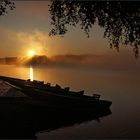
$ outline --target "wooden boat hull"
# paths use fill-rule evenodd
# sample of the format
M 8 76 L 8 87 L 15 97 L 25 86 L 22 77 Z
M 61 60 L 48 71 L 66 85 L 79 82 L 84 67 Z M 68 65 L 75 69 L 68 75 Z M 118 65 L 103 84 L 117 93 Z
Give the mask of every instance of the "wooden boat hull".
M 79 95 L 77 96 L 76 94 L 74 95 L 63 93 L 55 93 L 45 90 L 41 90 L 37 89 L 33 86 L 29 86 L 25 84 L 24 85 L 25 80 L 12 78 L 5 77 L 1 76 L 0 79 L 2 79 L 6 81 L 15 86 L 17 86 L 14 88 L 16 88 L 25 94 L 28 98 L 25 99 L 24 102 L 37 106 L 49 108 L 62 110 L 81 111 L 96 111 L 105 110 L 109 108 L 111 106 L 112 102 L 110 101 L 95 99 L 92 97 L 84 95 Z
M 30 100 L 27 100 L 28 103 L 44 107 L 54 108 L 59 109 L 65 110 L 86 111 L 95 111 L 108 109 L 112 103 L 113 102 L 103 100 L 99 100 L 89 99 L 88 100 L 83 98 L 78 97 L 62 96 L 64 95 L 55 94 L 44 91 L 42 91 L 26 87 L 24 87 L 21 91 L 30 97 Z

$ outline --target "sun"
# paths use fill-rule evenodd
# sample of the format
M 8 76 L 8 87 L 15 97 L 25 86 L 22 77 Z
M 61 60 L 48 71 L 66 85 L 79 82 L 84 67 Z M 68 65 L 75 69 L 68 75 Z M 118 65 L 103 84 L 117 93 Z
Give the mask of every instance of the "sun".
M 35 55 L 35 51 L 33 50 L 29 50 L 28 52 L 28 56 L 31 57 L 33 57 Z

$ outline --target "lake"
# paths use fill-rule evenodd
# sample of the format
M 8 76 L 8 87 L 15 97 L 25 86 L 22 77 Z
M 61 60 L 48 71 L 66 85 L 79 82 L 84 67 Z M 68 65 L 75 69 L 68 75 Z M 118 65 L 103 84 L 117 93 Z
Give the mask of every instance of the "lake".
M 38 80 L 42 80 L 46 82 L 50 82 L 53 85 L 58 84 L 64 87 L 68 86 L 73 90 L 85 90 L 85 94 L 90 95 L 97 93 L 101 94 L 101 99 L 112 100 L 111 110 L 112 114 L 98 119 L 101 121 L 92 120 L 78 124 L 75 124 L 71 126 L 66 127 L 62 127 L 49 132 L 46 130 L 36 133 L 37 139 L 82 139 L 105 138 L 140 138 L 140 75 L 138 70 L 105 70 L 90 68 L 85 68 L 79 67 L 81 68 L 51 67 L 33 67 L 33 68 L 13 66 L 4 66 L 0 65 L 0 75 L 8 76 L 17 78 L 28 79 L 32 76 L 32 78 Z M 56 118 L 57 120 L 57 115 Z

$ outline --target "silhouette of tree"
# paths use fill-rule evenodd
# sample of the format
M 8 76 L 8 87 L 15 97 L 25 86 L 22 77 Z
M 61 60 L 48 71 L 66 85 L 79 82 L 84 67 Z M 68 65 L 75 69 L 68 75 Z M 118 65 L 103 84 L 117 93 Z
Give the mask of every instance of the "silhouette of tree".
M 140 2 L 136 1 L 91 1 L 71 0 L 53 0 L 51 5 L 50 6 L 51 19 L 51 23 L 53 26 L 51 32 L 50 30 L 50 35 L 64 35 L 67 31 L 67 25 L 69 25 L 76 26 L 77 24 L 84 30 L 88 37 L 89 37 L 90 30 L 96 22 L 97 22 L 99 26 L 104 28 L 104 37 L 109 39 L 110 46 L 118 49 L 120 44 L 130 45 L 134 47 L 135 56 L 137 57 L 138 55 L 138 47 L 140 44 Z
M 14 3 L 12 0 L 0 0 L 0 15 L 3 15 L 7 13 L 8 11 L 8 9 L 13 10 L 15 8 Z

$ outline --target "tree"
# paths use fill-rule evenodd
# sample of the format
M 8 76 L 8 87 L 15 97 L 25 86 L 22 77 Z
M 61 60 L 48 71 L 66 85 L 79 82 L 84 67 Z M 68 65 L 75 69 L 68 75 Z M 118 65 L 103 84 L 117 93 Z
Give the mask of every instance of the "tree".
M 0 0 L 0 15 L 3 15 L 7 13 L 9 9 L 12 10 L 15 8 L 14 2 L 11 1 L 13 0 Z
M 136 1 L 91 1 L 71 0 L 53 0 L 51 5 L 50 8 L 51 18 L 52 22 L 51 23 L 53 26 L 52 30 L 50 31 L 50 35 L 64 35 L 67 31 L 67 25 L 77 26 L 75 25 L 80 24 L 81 28 L 87 35 L 89 38 L 90 30 L 96 22 L 97 22 L 99 26 L 104 28 L 105 29 L 104 33 L 104 37 L 109 39 L 110 46 L 118 49 L 120 44 L 130 45 L 134 47 L 135 56 L 137 57 L 138 55 L 138 47 L 140 44 L 140 2 Z

